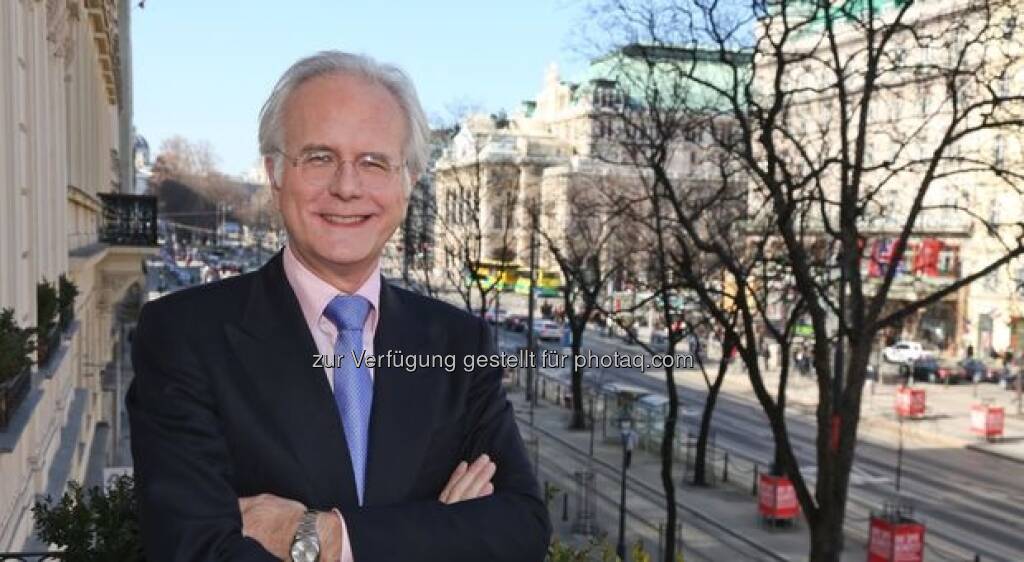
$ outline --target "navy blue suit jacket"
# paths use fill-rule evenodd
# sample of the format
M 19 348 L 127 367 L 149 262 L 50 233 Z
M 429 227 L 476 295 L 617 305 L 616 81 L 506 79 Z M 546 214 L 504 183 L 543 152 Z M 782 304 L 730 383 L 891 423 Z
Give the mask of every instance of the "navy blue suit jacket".
M 342 423 L 322 367 L 313 366 L 317 349 L 283 269 L 281 252 L 257 272 L 169 294 L 143 306 L 133 342 L 134 378 L 127 396 L 143 542 L 147 558 L 155 561 L 274 560 L 256 541 L 242 536 L 238 498 L 268 493 L 302 502 L 310 509 L 342 511 L 356 562 L 463 561 L 541 562 L 552 530 L 497 369 L 461 370 L 464 355 L 494 353 L 486 323 L 447 304 L 382 283 L 374 353 L 453 354 L 459 359 L 457 371 L 376 367 L 363 507 L 359 507 Z M 493 496 L 445 506 L 436 499 L 459 460 L 472 460 L 485 452 L 497 463 Z

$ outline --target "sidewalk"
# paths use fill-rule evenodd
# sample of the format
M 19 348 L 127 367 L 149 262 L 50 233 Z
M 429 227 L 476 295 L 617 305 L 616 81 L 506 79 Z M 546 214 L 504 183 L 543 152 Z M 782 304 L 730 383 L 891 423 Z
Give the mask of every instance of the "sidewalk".
M 802 518 L 789 527 L 773 528 L 757 516 L 757 497 L 753 493 L 754 468 L 735 460 L 723 475 L 721 466 L 712 465 L 718 485 L 713 487 L 696 487 L 683 483 L 683 462 L 675 462 L 676 499 L 682 524 L 681 542 L 686 561 L 701 560 L 712 562 L 727 560 L 806 561 L 808 546 L 808 529 Z M 622 456 L 622 448 L 618 435 L 602 436 L 600 427 L 594 437 L 594 458 L 589 461 L 590 431 L 567 431 L 568 410 L 540 400 L 533 412 L 534 426 L 529 425 L 529 408 L 523 391 L 509 387 L 509 398 L 516 410 L 523 436 L 531 455 L 538 459 L 538 477 L 548 494 L 552 520 L 557 534 L 563 541 L 578 544 L 586 543 L 587 536 L 573 533 L 582 500 L 574 474 L 590 465 L 595 475 L 596 525 L 612 546 L 616 544 Z M 628 477 L 626 543 L 628 547 L 642 540 L 648 552 L 658 555 L 665 516 L 665 504 L 659 456 L 638 448 L 634 453 Z M 851 520 L 843 560 L 860 561 L 866 560 L 866 523 Z M 730 479 L 722 483 L 722 475 Z
M 1017 413 L 1016 393 L 989 383 L 950 385 L 918 383 L 913 388 L 926 390 L 926 414 L 919 418 L 905 418 L 901 424 L 904 438 L 939 447 L 966 448 L 1024 464 L 1024 416 Z M 899 435 L 901 422 L 895 412 L 896 386 L 869 382 L 865 386 L 862 402 L 859 433 L 893 438 Z M 977 403 L 1004 407 L 1004 432 L 1002 437 L 988 440 L 971 432 L 971 407 Z M 790 406 L 812 413 L 817 404 L 817 389 L 813 381 L 797 377 L 790 385 L 788 396 Z M 774 372 L 765 377 L 768 381 L 777 382 L 778 374 Z M 744 377 L 735 377 L 744 381 L 749 389 L 749 381 Z
M 927 402 L 926 414 L 922 418 L 902 420 L 904 438 L 918 441 L 922 444 L 944 447 L 966 448 L 1024 464 L 1024 415 L 1018 414 L 1017 393 L 990 383 L 950 385 L 918 383 L 914 387 L 925 389 Z M 871 435 L 892 439 L 898 436 L 901 422 L 894 412 L 896 386 L 869 382 L 864 387 L 859 436 Z M 1004 407 L 1004 436 L 993 440 L 987 440 L 971 432 L 971 405 L 982 403 Z M 787 393 L 787 403 L 790 408 L 812 415 L 817 405 L 817 387 L 814 380 L 798 376 L 793 372 L 790 377 Z M 749 379 L 743 367 L 734 367 L 725 379 L 721 393 L 755 402 Z M 588 329 L 584 337 L 584 343 L 598 341 L 623 353 L 640 353 L 641 348 L 614 337 L 607 337 L 597 331 Z M 777 388 L 779 370 L 766 370 L 765 381 L 768 388 Z M 713 358 L 704 365 L 711 373 L 718 368 L 717 358 Z M 679 377 L 678 384 L 693 386 L 689 377 Z M 663 373 L 652 371 L 650 375 L 663 378 Z

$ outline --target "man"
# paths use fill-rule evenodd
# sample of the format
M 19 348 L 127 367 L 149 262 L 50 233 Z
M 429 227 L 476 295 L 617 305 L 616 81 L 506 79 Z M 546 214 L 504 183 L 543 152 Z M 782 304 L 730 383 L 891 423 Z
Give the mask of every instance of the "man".
M 366 356 L 454 354 L 460 366 L 466 356 L 494 353 L 486 323 L 447 305 L 391 286 L 378 274 L 381 250 L 404 216 L 411 187 L 425 166 L 428 128 L 414 89 L 401 71 L 360 56 L 326 51 L 295 63 L 281 78 L 260 114 L 260 145 L 276 203 L 288 234 L 288 245 L 258 271 L 169 295 L 147 304 L 141 312 L 133 350 L 135 377 L 127 398 L 144 546 L 149 560 L 352 560 L 356 562 L 457 561 L 538 561 L 544 558 L 551 525 L 496 369 L 454 370 L 422 368 L 410 373 L 397 364 L 370 364 Z

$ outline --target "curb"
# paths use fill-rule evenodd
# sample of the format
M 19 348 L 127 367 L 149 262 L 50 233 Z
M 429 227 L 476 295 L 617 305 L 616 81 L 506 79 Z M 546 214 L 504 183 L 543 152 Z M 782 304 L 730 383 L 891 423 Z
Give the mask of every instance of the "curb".
M 964 448 L 973 451 L 990 455 L 1006 461 L 1012 462 L 1024 465 L 1024 458 L 1008 454 L 1004 452 L 995 450 L 985 446 L 984 444 L 974 443 L 967 443 Z
M 990 455 L 1001 459 L 1019 464 L 1024 464 L 1024 457 L 1018 456 L 991 448 L 988 444 L 953 436 L 946 435 L 932 430 L 916 426 L 916 422 L 921 421 L 912 419 L 905 422 L 902 430 L 905 437 L 909 437 L 924 443 L 949 448 L 959 448 Z M 859 422 L 858 437 L 885 434 L 892 436 L 898 436 L 900 431 L 900 422 L 880 416 L 865 416 L 861 415 Z M 793 400 L 787 405 L 804 414 L 813 416 L 815 405 L 802 401 Z
M 910 437 L 928 444 L 949 448 L 967 448 L 971 443 L 965 439 L 941 434 L 934 431 L 914 426 L 916 420 L 909 420 L 903 423 L 902 433 L 906 437 Z M 900 432 L 900 422 L 883 418 L 873 417 L 869 418 L 861 417 L 858 429 L 866 429 L 868 434 L 875 433 L 885 433 L 898 436 Z

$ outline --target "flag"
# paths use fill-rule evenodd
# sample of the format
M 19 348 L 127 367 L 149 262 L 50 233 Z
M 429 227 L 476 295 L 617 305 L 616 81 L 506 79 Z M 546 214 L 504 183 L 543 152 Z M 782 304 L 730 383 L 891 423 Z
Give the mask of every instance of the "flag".
M 938 276 L 938 257 L 944 245 L 942 241 L 937 239 L 927 239 L 922 242 L 914 262 L 914 272 L 929 276 Z

